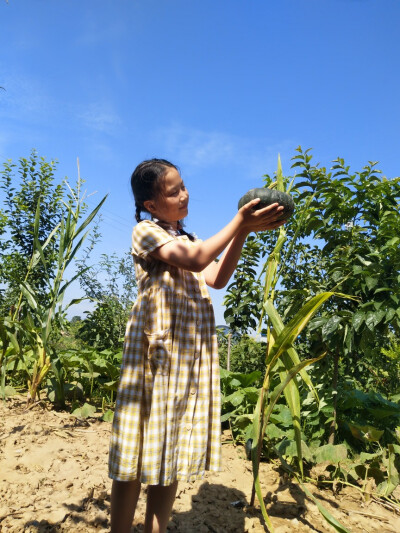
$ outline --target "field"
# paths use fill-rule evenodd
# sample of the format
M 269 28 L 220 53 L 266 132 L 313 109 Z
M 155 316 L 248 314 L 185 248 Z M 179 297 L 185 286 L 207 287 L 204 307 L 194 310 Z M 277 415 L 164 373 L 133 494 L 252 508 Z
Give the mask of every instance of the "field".
M 107 459 L 110 424 L 95 418 L 80 420 L 64 412 L 56 412 L 47 405 L 37 405 L 27 410 L 24 398 L 14 399 L 0 406 L 0 533 L 66 532 L 73 533 L 109 530 L 110 492 L 111 483 L 107 476 Z M 242 447 L 233 447 L 228 433 L 224 433 L 222 471 L 217 474 L 207 474 L 204 479 L 192 484 L 181 484 L 168 531 L 178 533 L 237 533 L 266 531 L 258 505 L 249 507 L 252 479 L 250 462 L 245 460 Z M 333 531 L 320 514 L 316 506 L 272 463 L 261 465 L 261 483 L 269 515 L 277 533 L 314 532 L 323 533 Z M 340 522 L 353 532 L 373 533 L 394 533 L 400 531 L 400 515 L 374 501 L 364 501 L 353 487 L 340 490 L 335 494 L 327 490 L 320 490 L 309 484 L 308 488 Z M 132 532 L 141 532 L 144 514 L 144 498 L 141 496 Z
M 400 178 L 386 179 L 371 161 L 356 173 L 338 157 L 329 170 L 313 162 L 311 153 L 298 147 L 293 161 L 294 177 L 284 177 L 279 159 L 275 176 L 264 175 L 264 188 L 290 193 L 297 209 L 280 230 L 249 234 L 224 299 L 224 325 L 218 330 L 221 370 L 221 424 L 231 431 L 223 434 L 223 470 L 192 485 L 180 485 L 169 532 L 318 531 L 400 532 L 400 277 L 398 267 L 400 263 Z M 6 200 L 0 208 L 0 399 L 0 532 L 109 531 L 110 482 L 107 476 L 108 439 L 119 379 L 125 324 L 138 293 L 131 255 L 102 254 L 96 261 L 91 253 L 101 242 L 97 219 L 106 197 L 89 213 L 81 178 L 74 185 L 54 182 L 55 162 L 48 163 L 33 150 L 31 158 L 5 164 L 0 181 Z M 69 309 L 85 299 L 96 303 L 92 310 L 68 319 Z M 67 288 L 79 280 L 83 297 L 64 302 Z M 143 497 L 135 517 L 134 532 L 143 531 Z M 251 448 L 252 464 L 245 456 L 242 443 Z M 253 471 L 257 501 L 252 498 Z

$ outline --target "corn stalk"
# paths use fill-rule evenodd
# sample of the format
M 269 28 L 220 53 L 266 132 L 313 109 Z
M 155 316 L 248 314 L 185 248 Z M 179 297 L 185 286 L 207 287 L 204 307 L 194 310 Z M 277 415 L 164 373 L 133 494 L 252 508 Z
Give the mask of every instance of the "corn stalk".
M 279 269 L 281 250 L 287 238 L 285 227 L 281 226 L 279 230 L 278 238 L 274 249 L 268 258 L 264 269 L 265 273 L 264 294 L 263 303 L 259 325 L 259 331 L 265 315 L 268 315 L 267 328 L 267 366 L 266 379 L 270 377 L 267 372 L 272 373 L 274 367 L 268 364 L 277 337 L 282 332 L 284 325 L 282 320 L 274 305 L 275 290 L 279 277 Z M 300 398 L 297 380 L 289 380 L 283 391 L 292 416 L 297 452 L 297 458 L 301 476 L 303 476 L 303 468 L 301 439 L 300 410 Z M 281 354 L 281 361 L 285 367 L 284 371 L 279 372 L 281 383 L 285 381 L 288 373 L 294 365 L 300 365 L 300 360 L 298 354 L 291 343 Z M 290 192 L 293 181 L 285 191 L 281 162 L 278 156 L 278 162 L 275 186 L 282 192 Z M 302 379 L 312 392 L 318 402 L 318 395 L 305 368 L 301 366 L 298 371 Z M 306 214 L 307 206 L 299 218 L 298 229 L 291 242 L 289 249 L 289 255 L 293 248 L 300 227 Z
M 39 243 L 40 198 L 36 209 L 33 234 L 34 240 L 33 252 L 30 260 L 25 278 L 20 285 L 21 292 L 18 303 L 11 317 L 0 324 L 0 332 L 3 348 L 0 358 L 0 368 L 5 356 L 16 354 L 15 365 L 24 358 L 24 350 L 33 353 L 34 365 L 28 380 L 28 403 L 34 402 L 39 389 L 51 366 L 51 349 L 49 341 L 51 333 L 58 318 L 62 321 L 62 316 L 68 307 L 83 299 L 74 299 L 63 309 L 63 301 L 67 288 L 90 267 L 82 268 L 69 280 L 64 279 L 66 269 L 72 262 L 90 231 L 88 227 L 106 200 L 106 195 L 83 221 L 81 220 L 84 209 L 85 194 L 81 194 L 81 180 L 79 176 L 76 193 L 67 185 L 71 193 L 69 202 L 64 202 L 65 210 L 60 223 L 56 226 L 43 244 Z M 29 275 L 40 260 L 43 264 L 49 292 L 48 306 L 39 308 L 36 289 L 29 284 Z M 47 267 L 44 251 L 52 239 L 58 239 L 58 259 L 54 276 L 50 276 Z M 16 331 L 21 332 L 25 340 L 25 350 L 17 338 Z M 19 319 L 21 308 L 27 304 L 30 309 L 26 311 L 23 319 Z
M 324 292 L 316 295 L 303 305 L 286 326 L 274 305 L 275 290 L 279 277 L 279 267 L 281 250 L 286 240 L 286 232 L 283 226 L 279 229 L 278 238 L 274 249 L 268 258 L 264 270 L 265 274 L 264 295 L 259 328 L 260 332 L 264 316 L 268 316 L 267 325 L 267 338 L 266 369 L 263 383 L 253 417 L 251 458 L 253 469 L 253 491 L 251 501 L 252 506 L 256 494 L 259 501 L 262 513 L 267 526 L 272 533 L 274 530 L 265 506 L 261 489 L 259 475 L 259 467 L 264 436 L 272 412 L 280 396 L 284 394 L 292 416 L 300 475 L 303 479 L 303 469 L 300 420 L 301 414 L 300 396 L 296 377 L 300 376 L 318 400 L 317 393 L 305 368 L 320 360 L 325 354 L 316 357 L 301 361 L 293 345 L 295 340 L 322 305 L 332 296 L 337 293 L 331 292 Z M 278 361 L 282 362 L 285 369 L 279 372 L 280 384 L 272 390 L 270 388 L 276 365 Z M 276 186 L 279 190 L 284 191 L 284 185 L 280 157 L 278 162 Z M 289 247 L 289 254 L 293 248 L 297 235 L 297 230 Z M 305 210 L 299 217 L 299 228 L 305 215 Z

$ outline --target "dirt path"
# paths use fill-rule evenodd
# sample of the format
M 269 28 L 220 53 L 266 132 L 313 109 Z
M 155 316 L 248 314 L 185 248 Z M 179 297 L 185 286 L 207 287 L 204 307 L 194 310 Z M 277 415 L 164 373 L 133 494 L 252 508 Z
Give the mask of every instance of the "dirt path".
M 63 532 L 76 533 L 98 531 L 109 531 L 110 481 L 107 476 L 107 461 L 110 424 L 98 420 L 80 421 L 70 415 L 35 407 L 27 411 L 22 401 L 0 402 L 0 531 L 12 533 L 31 532 Z M 207 476 L 195 484 L 180 484 L 169 529 L 173 533 L 256 533 L 265 531 L 258 505 L 253 508 L 249 507 L 252 486 L 251 465 L 244 458 L 242 450 L 227 442 L 223 445 L 223 472 Z M 271 465 L 263 465 L 261 471 L 263 493 L 276 533 L 309 532 L 322 533 L 334 531 L 321 517 L 315 504 L 309 501 L 297 487 L 279 474 L 278 470 Z M 318 491 L 310 485 L 312 491 L 337 519 L 353 532 L 374 533 L 395 533 L 400 531 L 400 517 L 375 502 L 363 503 L 355 490 L 346 490 L 335 496 L 329 491 Z M 138 533 L 142 531 L 145 499 L 141 497 L 132 531 Z

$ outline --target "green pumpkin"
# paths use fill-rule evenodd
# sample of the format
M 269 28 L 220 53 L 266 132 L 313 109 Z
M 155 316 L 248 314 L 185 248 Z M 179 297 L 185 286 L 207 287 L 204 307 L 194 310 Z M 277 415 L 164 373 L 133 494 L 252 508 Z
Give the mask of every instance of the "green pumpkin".
M 294 213 L 294 203 L 292 197 L 286 193 L 275 189 L 261 188 L 256 188 L 249 190 L 238 202 L 238 210 L 253 199 L 260 198 L 260 202 L 254 207 L 255 210 L 263 208 L 274 203 L 278 203 L 284 207 L 280 219 L 287 219 Z

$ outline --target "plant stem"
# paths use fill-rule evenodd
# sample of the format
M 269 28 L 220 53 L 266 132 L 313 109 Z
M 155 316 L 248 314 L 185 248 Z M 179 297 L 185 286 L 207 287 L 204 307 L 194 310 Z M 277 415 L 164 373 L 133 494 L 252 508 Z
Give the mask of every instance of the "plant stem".
M 338 375 L 339 357 L 339 353 L 335 352 L 333 356 L 334 364 L 333 376 L 332 383 L 333 405 L 333 419 L 330 426 L 329 431 L 329 437 L 328 444 L 334 444 L 335 438 L 336 425 L 337 417 L 337 397 Z

